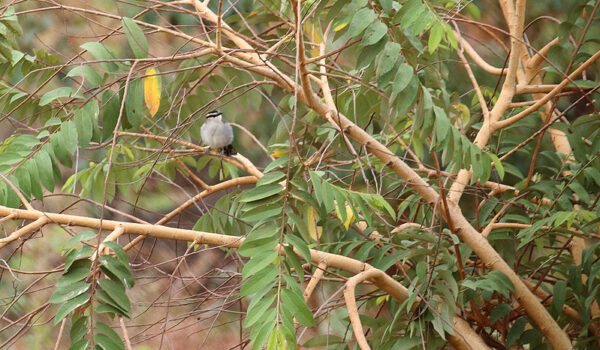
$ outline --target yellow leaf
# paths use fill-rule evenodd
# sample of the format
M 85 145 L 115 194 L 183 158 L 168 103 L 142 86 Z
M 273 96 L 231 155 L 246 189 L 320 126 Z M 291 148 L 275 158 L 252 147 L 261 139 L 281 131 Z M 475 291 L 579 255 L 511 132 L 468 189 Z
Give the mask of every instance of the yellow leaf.
M 316 213 L 315 209 L 309 206 L 307 209 L 307 224 L 309 232 L 310 235 L 312 239 L 317 240 L 319 239 L 322 233 L 322 227 L 317 225 L 318 218 L 318 214 Z
M 156 114 L 158 110 L 160 105 L 161 91 L 161 78 L 157 69 L 151 68 L 146 71 L 144 81 L 144 95 L 145 103 L 152 117 Z
M 346 211 L 346 220 L 342 221 L 342 216 L 338 206 L 336 204 L 336 213 L 340 221 L 340 223 L 341 221 L 346 229 L 347 231 L 350 225 L 354 220 L 354 215 L 351 207 L 350 207 L 347 203 L 345 207 Z
M 279 158 L 288 154 L 289 154 L 289 149 L 285 149 L 281 148 L 282 149 L 275 149 L 271 155 L 275 158 Z
M 322 37 L 320 33 L 313 22 L 309 20 L 309 21 L 305 22 L 304 28 L 306 33 L 309 38 L 314 44 L 318 44 L 322 43 Z M 312 57 L 316 57 L 319 55 L 320 51 L 318 47 L 313 46 L 310 50 L 310 53 Z
M 458 111 L 458 117 L 456 121 L 455 119 L 455 126 L 458 126 L 458 120 L 460 120 L 460 122 L 461 126 L 465 127 L 468 123 L 470 119 L 470 112 L 469 108 L 465 105 L 461 103 L 452 106 Z
M 315 43 L 316 44 L 320 44 L 322 41 L 322 37 L 315 26 L 315 24 L 311 21 L 307 21 L 304 27 L 307 34 L 311 41 Z
M 348 23 L 346 22 L 347 23 L 342 23 L 335 27 L 334 30 L 335 31 L 337 32 L 338 31 L 344 28 Z
M 311 57 L 315 57 L 319 56 L 320 52 L 321 51 L 317 48 L 314 47 L 310 49 L 310 51 Z

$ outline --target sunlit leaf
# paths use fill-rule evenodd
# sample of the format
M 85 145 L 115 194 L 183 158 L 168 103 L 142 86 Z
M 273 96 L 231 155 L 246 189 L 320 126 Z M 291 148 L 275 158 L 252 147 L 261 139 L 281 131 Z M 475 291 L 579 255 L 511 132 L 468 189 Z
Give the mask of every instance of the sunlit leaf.
M 156 114 L 159 108 L 160 104 L 162 84 L 162 80 L 160 75 L 158 74 L 158 70 L 154 68 L 149 68 L 151 69 L 146 70 L 144 81 L 144 97 L 145 103 L 152 117 Z

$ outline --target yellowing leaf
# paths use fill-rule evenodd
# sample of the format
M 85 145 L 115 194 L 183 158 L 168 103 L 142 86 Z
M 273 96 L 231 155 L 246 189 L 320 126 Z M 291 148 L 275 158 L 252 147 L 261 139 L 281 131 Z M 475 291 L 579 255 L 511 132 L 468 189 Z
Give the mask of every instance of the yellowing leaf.
M 322 43 L 322 37 L 320 33 L 313 22 L 312 21 L 309 21 L 305 22 L 304 27 L 306 33 L 309 38 L 314 44 L 318 44 Z M 310 50 L 311 55 L 312 57 L 316 57 L 319 55 L 320 51 L 318 47 L 313 46 Z
M 315 209 L 309 206 L 307 209 L 307 214 L 306 216 L 309 233 L 312 239 L 317 240 L 319 239 L 322 233 L 322 227 L 317 225 L 318 218 L 318 214 L 316 213 Z
M 314 47 L 310 49 L 310 51 L 311 57 L 315 57 L 319 56 L 320 52 L 320 50 L 318 48 Z
M 161 78 L 157 69 L 151 68 L 146 71 L 144 81 L 144 95 L 145 103 L 152 117 L 156 114 L 158 110 L 160 105 L 161 91 Z
M 335 27 L 334 30 L 335 31 L 337 32 L 338 31 L 342 29 L 346 26 L 348 25 L 347 21 L 346 23 L 342 23 Z
M 275 158 L 279 158 L 288 154 L 289 153 L 289 149 L 275 149 L 271 155 Z
M 354 216 L 353 212 L 351 208 L 347 203 L 345 207 L 346 211 L 346 219 L 344 222 L 341 213 L 338 206 L 336 204 L 336 213 L 340 222 L 342 222 L 347 231 L 350 225 L 354 220 Z
M 470 119 L 470 112 L 469 108 L 465 105 L 461 103 L 452 106 L 460 113 L 458 113 L 458 117 L 455 121 L 455 126 L 457 126 L 459 119 L 460 121 L 460 126 L 465 127 L 468 123 Z
M 304 26 L 306 32 L 311 41 L 319 45 L 322 41 L 322 37 L 312 21 L 307 21 Z

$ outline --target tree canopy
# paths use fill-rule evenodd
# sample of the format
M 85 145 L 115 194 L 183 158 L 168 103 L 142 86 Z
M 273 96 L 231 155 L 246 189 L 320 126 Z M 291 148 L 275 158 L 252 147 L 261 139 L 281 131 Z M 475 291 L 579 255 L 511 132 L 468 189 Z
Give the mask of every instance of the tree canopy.
M 19 0 L 0 4 L 0 197 L 0 220 L 4 233 L 0 239 L 0 348 L 111 349 L 181 348 L 474 349 L 600 349 L 600 207 L 599 36 L 598 1 L 474 1 L 402 0 L 218 1 L 214 0 L 57 2 Z M 237 154 L 228 155 L 203 145 L 199 130 L 211 110 L 220 110 L 234 128 Z

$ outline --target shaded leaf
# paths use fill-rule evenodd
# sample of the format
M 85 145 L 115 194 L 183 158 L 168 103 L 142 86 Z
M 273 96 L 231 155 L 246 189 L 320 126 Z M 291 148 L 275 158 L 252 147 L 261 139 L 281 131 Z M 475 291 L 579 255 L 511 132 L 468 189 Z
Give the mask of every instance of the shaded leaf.
M 89 42 L 81 45 L 80 47 L 86 50 L 92 54 L 97 60 L 102 61 L 110 60 L 114 59 L 113 55 L 109 52 L 103 44 L 98 42 Z M 108 72 L 114 72 L 118 70 L 118 66 L 113 62 L 101 62 L 100 65 Z
M 377 17 L 376 15 L 370 8 L 364 7 L 359 10 L 353 17 L 348 30 L 348 35 L 351 37 L 355 37 L 362 33 Z
M 279 193 L 285 188 L 279 184 L 270 184 L 262 186 L 258 186 L 248 191 L 243 194 L 240 200 L 242 202 L 250 202 L 255 201 L 269 197 Z
M 62 303 L 68 300 L 80 295 L 84 293 L 89 289 L 90 285 L 84 282 L 79 281 L 65 286 L 57 286 L 57 287 L 52 295 L 47 302 L 57 304 Z
M 146 38 L 143 32 L 140 28 L 132 19 L 127 17 L 122 17 L 122 23 L 123 29 L 125 33 L 129 44 L 136 58 L 146 58 L 148 54 L 148 43 Z
M 127 120 L 131 127 L 132 128 L 137 128 L 141 123 L 143 115 L 144 99 L 144 92 L 143 83 L 141 79 L 136 79 L 129 82 L 128 92 L 127 93 L 125 103 L 125 108 Z
M 119 260 L 111 256 L 107 255 L 102 255 L 97 259 L 101 264 L 104 271 L 109 273 L 113 276 L 127 288 L 131 288 L 134 284 L 134 279 L 128 266 Z
M 59 98 L 73 97 L 74 98 L 82 98 L 81 94 L 77 94 L 73 88 L 69 87 L 62 87 L 52 90 L 44 94 L 40 99 L 39 105 L 44 106 Z
M 69 300 L 60 306 L 56 312 L 54 320 L 54 325 L 56 325 L 62 321 L 67 315 L 78 307 L 82 306 L 88 302 L 90 298 L 90 294 L 84 293 L 86 294 L 81 294 Z
M 379 20 L 374 20 L 369 26 L 366 30 L 361 41 L 361 45 L 366 46 L 375 44 L 387 34 L 387 26 Z

